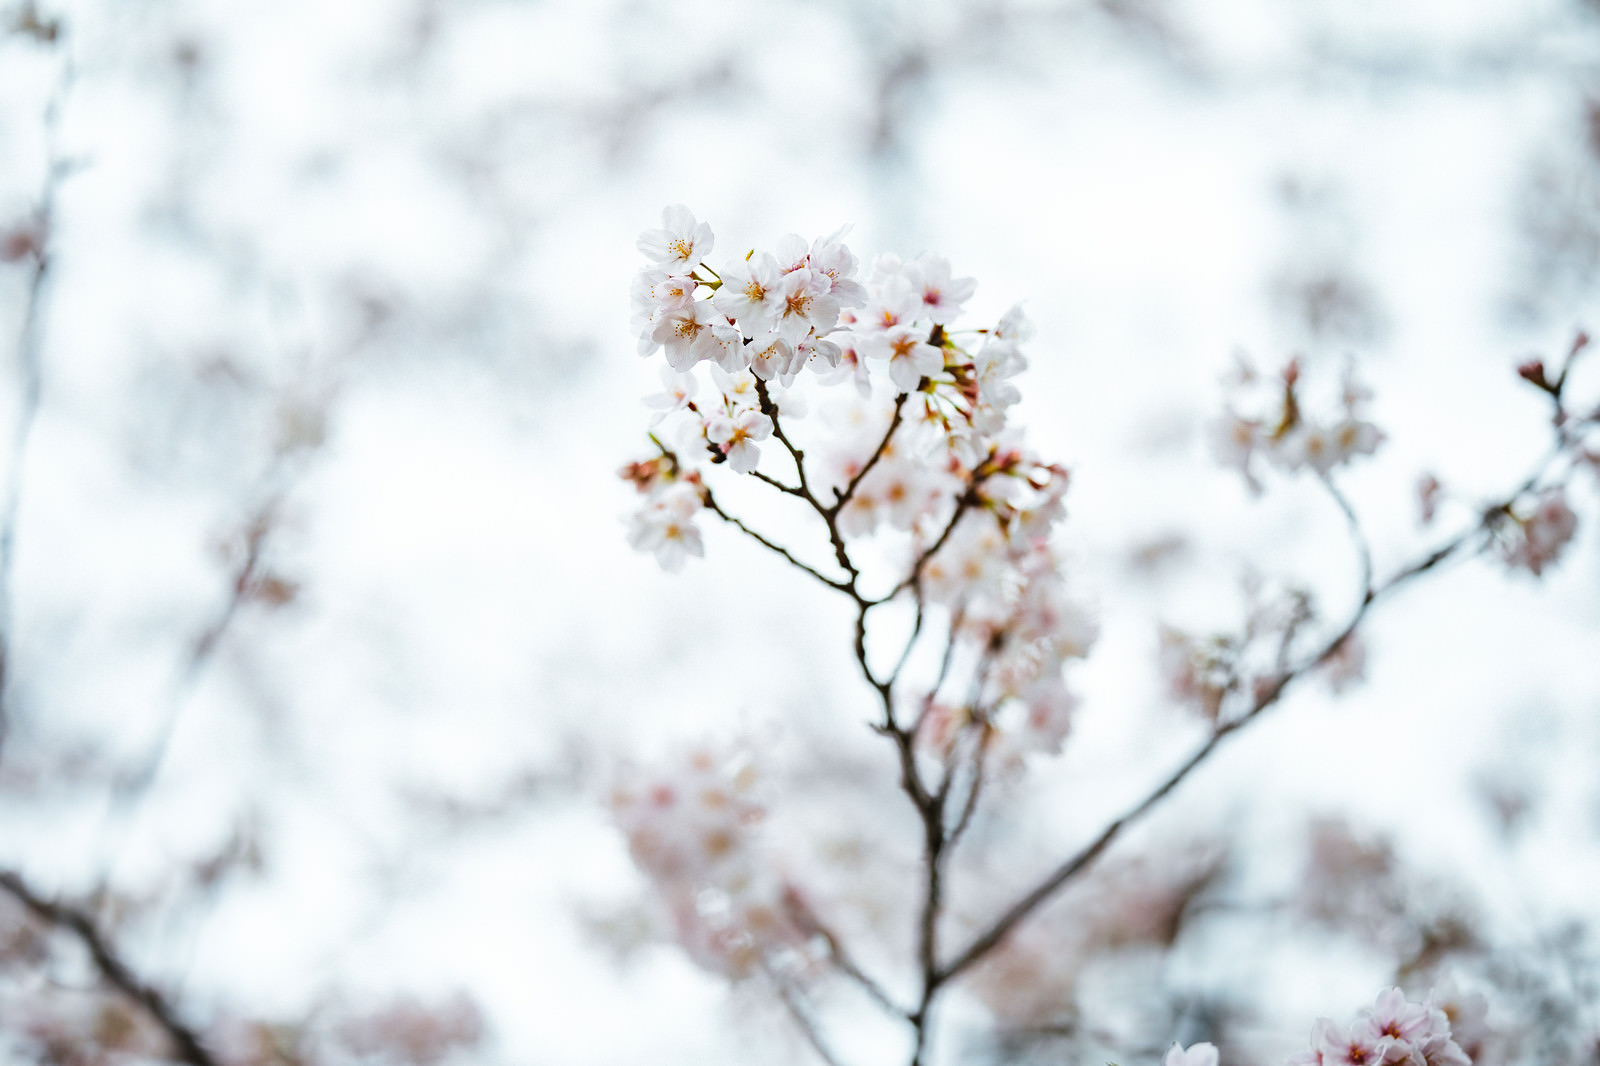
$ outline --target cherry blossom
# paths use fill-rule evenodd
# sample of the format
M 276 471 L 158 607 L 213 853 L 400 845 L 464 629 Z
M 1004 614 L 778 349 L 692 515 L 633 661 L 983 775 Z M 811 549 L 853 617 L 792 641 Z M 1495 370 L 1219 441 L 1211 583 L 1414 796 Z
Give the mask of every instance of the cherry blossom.
M 650 259 L 655 267 L 671 274 L 688 274 L 714 247 L 714 236 L 708 223 L 698 222 L 688 208 L 682 205 L 670 205 L 663 210 L 662 228 L 645 231 L 639 238 L 637 244 L 639 250 Z
M 1218 1066 L 1219 1056 L 1218 1049 L 1208 1041 L 1191 1045 L 1186 1049 L 1175 1043 L 1168 1051 L 1163 1059 L 1163 1066 Z
M 705 432 L 708 440 L 719 446 L 730 468 L 741 473 L 750 473 L 756 466 L 761 453 L 754 442 L 769 438 L 773 429 L 773 422 L 767 415 L 755 410 L 743 410 L 732 416 L 716 414 L 707 419 Z

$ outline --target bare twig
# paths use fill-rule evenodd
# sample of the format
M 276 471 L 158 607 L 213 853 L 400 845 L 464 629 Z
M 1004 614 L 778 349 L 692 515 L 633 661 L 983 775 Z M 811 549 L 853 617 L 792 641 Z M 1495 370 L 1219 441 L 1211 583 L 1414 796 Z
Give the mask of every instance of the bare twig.
M 706 508 L 788 562 L 831 588 L 848 593 L 853 590 L 850 583 L 832 579 L 796 557 L 789 551 L 748 526 L 741 520 L 723 509 L 716 501 L 709 488 L 703 489 L 702 496 Z
M 780 999 L 806 1042 L 827 1066 L 842 1066 L 842 1062 L 824 1040 L 818 1026 L 809 1009 L 789 982 L 781 976 L 769 970 L 768 974 L 778 992 Z
M 140 1006 L 171 1041 L 179 1059 L 194 1066 L 219 1066 L 201 1042 L 194 1030 L 181 1019 L 172 1005 L 156 988 L 138 978 L 120 958 L 87 914 L 63 904 L 46 900 L 31 889 L 16 872 L 0 870 L 0 888 L 17 900 L 23 907 L 43 922 L 70 931 L 84 944 L 97 970 L 108 983 Z
M 908 1016 L 909 1012 L 894 1002 L 882 985 L 865 973 L 855 961 L 839 937 L 798 897 L 786 897 L 787 910 L 790 916 L 805 934 L 821 938 L 828 947 L 830 961 L 836 969 L 856 984 L 881 1007 L 890 1014 L 902 1017 Z

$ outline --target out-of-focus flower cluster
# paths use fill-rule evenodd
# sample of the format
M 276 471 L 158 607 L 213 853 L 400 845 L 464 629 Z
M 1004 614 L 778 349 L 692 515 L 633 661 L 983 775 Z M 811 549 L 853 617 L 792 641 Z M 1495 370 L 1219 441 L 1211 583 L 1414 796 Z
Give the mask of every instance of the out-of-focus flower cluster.
M 1437 989 L 1422 1003 L 1410 1001 L 1398 987 L 1382 991 L 1372 1008 L 1364 1009 L 1348 1027 L 1322 1017 L 1312 1029 L 1310 1049 L 1289 1059 L 1290 1066 L 1384 1066 L 1389 1063 L 1410 1066 L 1470 1066 L 1472 1060 L 1467 1048 L 1477 1046 L 1485 1032 L 1486 1000 L 1480 995 L 1462 995 L 1452 987 Z
M 1496 527 L 1497 540 L 1502 556 L 1509 565 L 1527 570 L 1536 576 L 1541 575 L 1545 568 L 1557 562 L 1576 533 L 1578 518 L 1568 503 L 1562 486 L 1552 486 L 1541 492 L 1526 509 L 1511 508 L 1506 513 L 1507 520 Z
M 1373 455 L 1385 437 L 1379 428 L 1363 416 L 1371 393 L 1357 382 L 1350 368 L 1344 374 L 1336 401 L 1317 411 L 1309 410 L 1299 362 L 1292 359 L 1275 379 L 1264 375 L 1242 358 L 1225 383 L 1229 393 L 1226 412 L 1212 424 L 1210 435 L 1213 452 L 1222 464 L 1239 470 L 1253 490 L 1259 492 L 1258 461 L 1286 471 L 1309 469 L 1322 477 L 1360 455 Z
M 1212 723 L 1221 723 L 1239 713 L 1247 713 L 1258 699 L 1276 683 L 1287 667 L 1287 654 L 1297 638 L 1319 619 L 1311 593 L 1295 587 L 1270 587 L 1252 574 L 1244 580 L 1245 619 L 1237 632 L 1193 633 L 1168 625 L 1160 630 L 1158 660 L 1170 695 L 1177 703 L 1193 710 Z M 1365 650 L 1358 633 L 1350 633 L 1320 665 L 1323 678 L 1336 692 L 1361 680 L 1365 666 Z
M 700 743 L 652 767 L 624 767 L 610 794 L 610 807 L 627 839 L 631 854 L 665 902 L 676 938 L 699 966 L 731 978 L 746 978 L 778 954 L 797 959 L 805 938 L 791 919 L 786 894 L 791 891 L 764 849 L 759 827 L 767 811 L 761 793 L 762 776 L 748 745 Z
M 1010 938 L 974 969 L 970 988 L 1004 1030 L 1046 1031 L 1070 1022 L 1079 1015 L 1079 994 L 1085 972 L 1096 964 L 1169 949 L 1183 933 L 1195 901 L 1223 875 L 1227 854 L 1220 846 L 1177 847 L 1159 860 L 1144 858 L 1119 862 L 1096 870 L 1082 886 L 1040 911 L 1038 928 L 1031 936 Z

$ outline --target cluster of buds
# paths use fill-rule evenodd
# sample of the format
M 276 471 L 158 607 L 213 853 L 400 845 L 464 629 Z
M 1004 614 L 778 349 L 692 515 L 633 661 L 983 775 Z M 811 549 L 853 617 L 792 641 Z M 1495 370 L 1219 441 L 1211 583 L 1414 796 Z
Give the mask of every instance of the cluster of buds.
M 1259 454 L 1271 465 L 1287 471 L 1309 468 L 1322 477 L 1359 455 L 1372 455 L 1384 439 L 1383 432 L 1363 415 L 1371 393 L 1356 382 L 1347 368 L 1332 415 L 1314 417 L 1305 409 L 1299 360 L 1291 360 L 1275 381 L 1259 374 L 1254 367 L 1243 360 L 1226 382 L 1230 392 L 1227 412 L 1212 424 L 1210 436 L 1213 452 L 1222 464 L 1240 470 L 1253 491 L 1261 490 L 1255 467 Z
M 1310 1049 L 1289 1059 L 1289 1066 L 1385 1066 L 1392 1063 L 1407 1066 L 1471 1066 L 1472 1060 L 1463 1044 L 1475 1046 L 1482 1040 L 1486 1003 L 1482 996 L 1462 996 L 1449 989 L 1434 991 L 1424 1003 L 1410 1001 L 1399 988 L 1391 988 L 1381 992 L 1372 1008 L 1364 1009 L 1349 1026 L 1342 1026 L 1327 1018 L 1319 1019 L 1312 1030 Z
M 705 969 L 732 978 L 747 977 L 773 956 L 802 945 L 804 936 L 790 919 L 786 885 L 763 848 L 758 828 L 767 811 L 759 795 L 761 777 L 747 747 L 702 743 L 651 769 L 629 768 L 609 796 L 613 815 L 626 836 L 632 856 L 665 901 L 678 943 Z

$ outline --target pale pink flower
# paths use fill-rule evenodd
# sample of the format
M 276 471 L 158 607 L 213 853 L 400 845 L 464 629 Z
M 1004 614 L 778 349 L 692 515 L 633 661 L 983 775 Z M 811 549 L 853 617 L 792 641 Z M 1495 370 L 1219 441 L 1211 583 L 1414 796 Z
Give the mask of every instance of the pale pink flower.
M 728 373 L 739 373 L 749 365 L 750 354 L 738 329 L 722 319 L 719 312 L 710 327 L 708 335 L 702 337 L 699 344 L 702 359 L 708 359 L 717 367 Z
M 696 223 L 694 215 L 684 205 L 670 205 L 663 210 L 663 228 L 644 231 L 637 240 L 637 248 L 659 268 L 669 273 L 689 273 L 711 252 L 715 239 L 708 223 Z
M 1317 1021 L 1312 1032 L 1312 1046 L 1321 1053 L 1324 1066 L 1383 1066 L 1394 1041 L 1387 1037 L 1374 1038 L 1358 1030 L 1346 1030 L 1325 1017 Z
M 802 268 L 783 275 L 780 293 L 781 301 L 777 323 L 778 333 L 792 344 L 799 341 L 812 331 L 820 335 L 834 328 L 838 320 L 840 309 L 838 300 L 827 292 L 829 285 L 826 277 L 814 276 L 809 270 Z
M 864 286 L 854 278 L 858 265 L 857 257 L 841 242 L 850 227 L 846 226 L 825 238 L 819 238 L 813 243 L 808 258 L 808 265 L 813 272 L 828 277 L 830 284 L 829 294 L 844 308 L 861 307 L 867 301 L 867 292 Z
M 1218 1066 L 1219 1056 L 1217 1048 L 1209 1042 L 1203 1042 L 1192 1045 L 1186 1049 L 1175 1043 L 1167 1052 L 1163 1060 L 1163 1066 Z
M 1513 527 L 1502 544 L 1502 554 L 1510 565 L 1524 567 L 1538 577 L 1547 566 L 1558 560 L 1576 532 L 1577 517 L 1567 504 L 1563 489 L 1557 486 L 1545 490 L 1538 498 L 1531 514 L 1524 517 L 1512 514 Z
M 1213 456 L 1221 465 L 1238 470 L 1249 478 L 1252 461 L 1257 451 L 1263 446 L 1264 438 L 1261 423 L 1257 420 L 1243 418 L 1230 411 L 1210 423 L 1208 434 L 1209 442 Z M 1252 478 L 1252 487 L 1256 487 Z
M 748 473 L 756 468 L 760 454 L 756 441 L 767 439 L 772 434 L 773 424 L 770 418 L 758 410 L 746 409 L 733 415 L 715 414 L 707 418 L 705 430 L 707 438 L 719 447 L 727 458 L 728 466 L 739 473 Z
M 948 260 L 930 253 L 919 257 L 906 267 L 905 273 L 922 304 L 918 317 L 927 318 L 939 323 L 949 323 L 959 315 L 963 305 L 976 292 L 977 280 L 971 277 L 951 278 L 951 266 Z
M 628 534 L 629 545 L 636 550 L 652 552 L 663 569 L 673 573 L 680 569 L 686 557 L 691 555 L 704 557 L 704 548 L 700 533 L 692 521 L 702 505 L 698 490 L 692 485 L 679 483 L 666 488 L 631 518 Z
M 663 392 L 645 396 L 643 403 L 656 410 L 648 423 L 654 427 L 674 412 L 686 409 L 698 386 L 698 381 L 693 374 L 675 371 L 669 367 L 661 367 L 661 379 L 665 388 Z
M 723 269 L 721 276 L 721 285 L 712 298 L 713 305 L 728 318 L 735 320 L 745 336 L 754 337 L 772 328 L 782 310 L 782 276 L 776 259 L 768 252 L 756 252 L 746 261 Z
M 792 383 L 796 374 L 804 364 L 804 355 L 797 355 L 796 347 L 776 334 L 769 334 L 754 341 L 748 346 L 750 353 L 750 369 L 758 378 L 768 381 L 778 378 L 786 384 Z
M 1378 1040 L 1386 1037 L 1409 1044 L 1433 1032 L 1433 1023 L 1427 1006 L 1409 1001 L 1400 989 L 1391 987 L 1380 993 L 1373 1008 L 1363 1009 L 1356 1029 L 1368 1039 Z
M 714 324 L 726 328 L 726 320 L 705 301 L 694 301 L 688 305 L 664 311 L 657 317 L 651 336 L 654 342 L 665 347 L 667 361 L 674 371 L 687 371 L 703 359 L 710 358 L 721 348 L 717 335 L 713 330 Z
M 888 359 L 891 380 L 900 392 L 911 392 L 917 388 L 922 378 L 938 374 L 944 367 L 944 355 L 941 349 L 927 343 L 926 333 L 916 326 L 899 325 L 878 333 L 869 334 L 861 340 L 865 353 L 869 358 Z
M 885 330 L 912 323 L 917 320 L 922 305 L 920 296 L 908 279 L 896 273 L 870 288 L 867 303 L 855 316 L 855 325 L 858 330 L 868 332 Z
M 631 316 L 631 328 L 641 335 L 641 355 L 651 354 L 660 345 L 649 337 L 659 313 L 687 307 L 693 300 L 698 281 L 686 275 L 669 275 L 664 271 L 646 268 L 635 275 L 630 294 Z
M 759 408 L 760 402 L 756 376 L 748 369 L 730 373 L 717 366 L 713 365 L 710 371 L 713 382 L 727 401 L 737 408 Z

